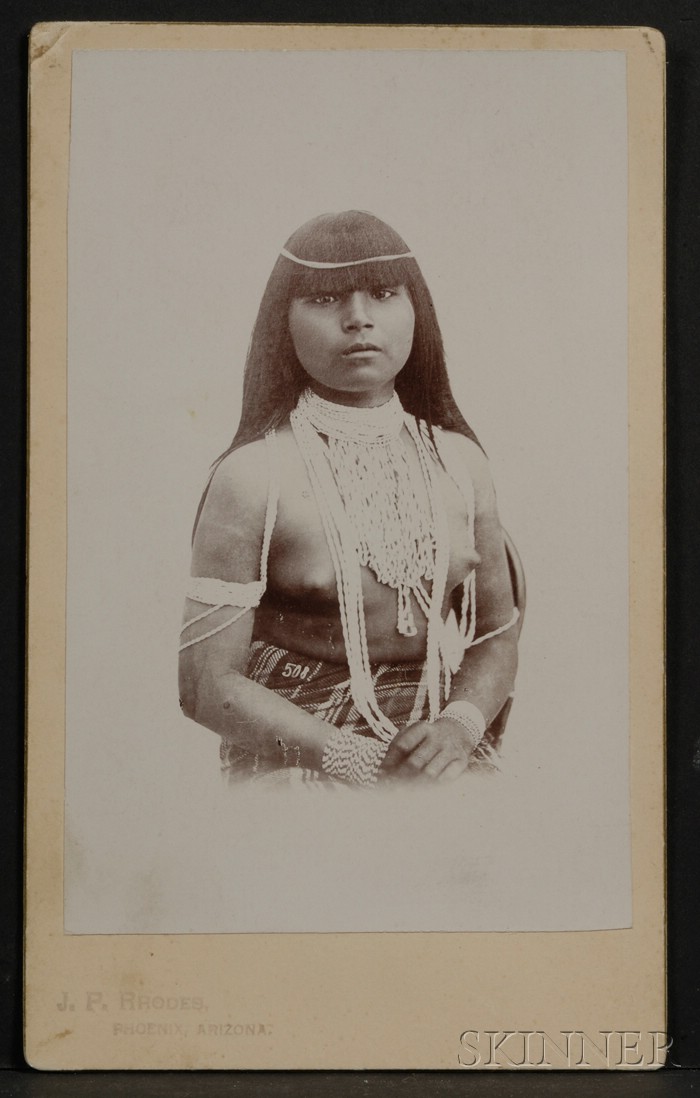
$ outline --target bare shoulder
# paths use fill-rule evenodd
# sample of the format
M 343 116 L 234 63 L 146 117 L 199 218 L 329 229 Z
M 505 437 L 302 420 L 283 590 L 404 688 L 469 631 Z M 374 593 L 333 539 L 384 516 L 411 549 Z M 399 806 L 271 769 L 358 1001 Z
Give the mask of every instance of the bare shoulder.
M 208 490 L 197 528 L 193 549 L 193 573 L 244 582 L 257 578 L 260 545 L 263 535 L 269 485 L 269 474 L 265 440 L 259 440 L 245 445 L 227 455 L 216 468 Z
M 456 468 L 466 473 L 471 477 L 475 490 L 485 492 L 493 489 L 490 467 L 488 459 L 479 445 L 471 439 L 458 432 L 441 429 L 439 436 L 440 448 L 446 458 L 453 462 Z
M 203 522 L 228 523 L 235 517 L 237 521 L 242 516 L 254 517 L 258 512 L 264 513 L 268 495 L 269 473 L 266 441 L 259 439 L 235 450 L 218 463 L 208 490 L 202 514 Z
M 483 632 L 492 627 L 488 613 L 484 616 L 484 608 L 496 609 L 495 620 L 498 625 L 512 612 L 512 589 L 506 561 L 502 528 L 488 459 L 477 443 L 463 435 L 453 432 L 442 431 L 440 435 L 441 453 L 450 473 L 452 464 L 455 469 L 454 477 L 470 475 L 474 492 L 475 545 L 480 557 L 478 580 L 480 594 L 477 601 L 478 614 L 481 624 L 478 631 Z
M 221 460 L 213 476 L 207 501 L 215 507 L 233 502 L 239 505 L 250 503 L 254 504 L 261 497 L 266 498 L 269 475 L 265 440 L 261 439 L 247 444 L 236 449 Z

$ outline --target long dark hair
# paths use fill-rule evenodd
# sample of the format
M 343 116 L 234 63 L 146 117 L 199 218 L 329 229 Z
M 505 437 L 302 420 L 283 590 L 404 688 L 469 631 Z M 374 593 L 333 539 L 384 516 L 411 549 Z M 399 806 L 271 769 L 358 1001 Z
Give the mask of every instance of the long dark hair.
M 336 214 L 323 214 L 305 223 L 287 240 L 284 249 L 299 259 L 320 263 L 360 262 L 355 265 L 325 269 L 304 266 L 281 254 L 275 263 L 262 298 L 246 357 L 240 423 L 231 443 L 212 466 L 212 477 L 221 461 L 235 449 L 263 437 L 266 431 L 284 424 L 309 380 L 294 351 L 288 323 L 289 308 L 293 298 L 314 296 L 322 293 L 347 294 L 359 289 L 406 286 L 416 316 L 411 353 L 394 384 L 405 410 L 415 417 L 433 443 L 433 428 L 437 426 L 460 433 L 479 443 L 453 398 L 447 373 L 442 338 L 430 292 L 419 267 L 402 238 L 389 225 L 368 212 L 351 210 Z M 195 529 L 211 482 L 211 476 L 197 510 Z M 367 258 L 390 255 L 399 258 L 370 262 Z

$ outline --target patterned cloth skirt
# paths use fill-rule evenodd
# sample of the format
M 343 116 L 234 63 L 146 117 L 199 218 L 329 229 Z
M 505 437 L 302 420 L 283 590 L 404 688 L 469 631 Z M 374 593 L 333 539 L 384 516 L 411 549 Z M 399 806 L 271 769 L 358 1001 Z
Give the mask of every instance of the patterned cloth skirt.
M 314 659 L 261 641 L 252 643 L 247 677 L 317 717 L 339 728 L 374 738 L 374 734 L 353 702 L 347 664 Z M 424 661 L 391 664 L 385 662 L 371 664 L 372 682 L 380 709 L 399 729 L 428 717 L 427 687 Z M 271 760 L 244 752 L 229 737 L 223 737 L 220 752 L 222 770 L 230 783 L 248 780 L 269 784 L 309 783 L 326 791 L 339 784 L 320 772 L 300 767 L 298 752 L 292 747 L 287 748 L 282 768 L 279 758 Z
M 247 677 L 317 717 L 343 730 L 374 738 L 374 734 L 355 705 L 351 694 L 349 671 L 346 664 L 314 659 L 262 641 L 252 643 Z M 299 751 L 292 746 L 284 749 L 282 767 L 279 758 L 271 759 L 244 751 L 229 737 L 223 736 L 220 749 L 221 768 L 227 783 L 254 782 L 261 785 L 303 785 L 323 792 L 349 787 L 320 772 L 300 766 Z M 380 662 L 370 665 L 374 690 L 380 710 L 400 729 L 429 717 L 425 661 L 396 663 Z M 498 769 L 494 753 L 486 737 L 470 759 L 469 770 L 493 772 Z

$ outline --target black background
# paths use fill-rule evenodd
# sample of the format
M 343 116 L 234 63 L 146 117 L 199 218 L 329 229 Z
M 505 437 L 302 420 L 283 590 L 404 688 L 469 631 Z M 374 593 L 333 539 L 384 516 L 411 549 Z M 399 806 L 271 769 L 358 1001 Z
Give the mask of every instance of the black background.
M 0 667 L 0 726 L 4 748 L 0 776 L 3 886 L 0 897 L 0 1098 L 8 1095 L 141 1094 L 188 1098 L 192 1095 L 394 1095 L 409 1098 L 423 1094 L 550 1095 L 676 1095 L 700 1091 L 700 726 L 698 719 L 700 686 L 700 587 L 698 583 L 700 514 L 700 383 L 697 376 L 700 357 L 700 144 L 700 3 L 696 0 L 462 0 L 360 0 L 341 10 L 328 0 L 162 0 L 30 0 L 5 2 L 0 13 L 0 70 L 4 84 L 0 104 L 3 137 L 0 166 L 3 224 L 0 255 L 0 281 L 5 349 L 0 377 L 0 479 L 4 517 L 0 539 Z M 41 1074 L 26 1068 L 22 1056 L 21 1019 L 22 850 L 24 658 L 26 331 L 26 127 L 27 35 L 34 22 L 73 20 L 189 22 L 315 22 L 618 26 L 649 25 L 662 31 L 667 43 L 668 181 L 667 291 L 668 773 L 669 1031 L 673 1038 L 672 1065 L 661 1072 L 624 1074 L 404 1072 L 338 1073 L 127 1073 Z

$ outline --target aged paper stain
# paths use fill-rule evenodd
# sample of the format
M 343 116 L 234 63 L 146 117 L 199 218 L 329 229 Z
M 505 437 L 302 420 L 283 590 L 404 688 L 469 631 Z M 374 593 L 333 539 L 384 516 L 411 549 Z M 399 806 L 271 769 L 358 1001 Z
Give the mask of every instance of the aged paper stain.
M 73 25 L 69 23 L 39 23 L 33 28 L 30 37 L 30 47 L 29 52 L 30 64 L 34 64 L 47 54 L 61 41 Z

